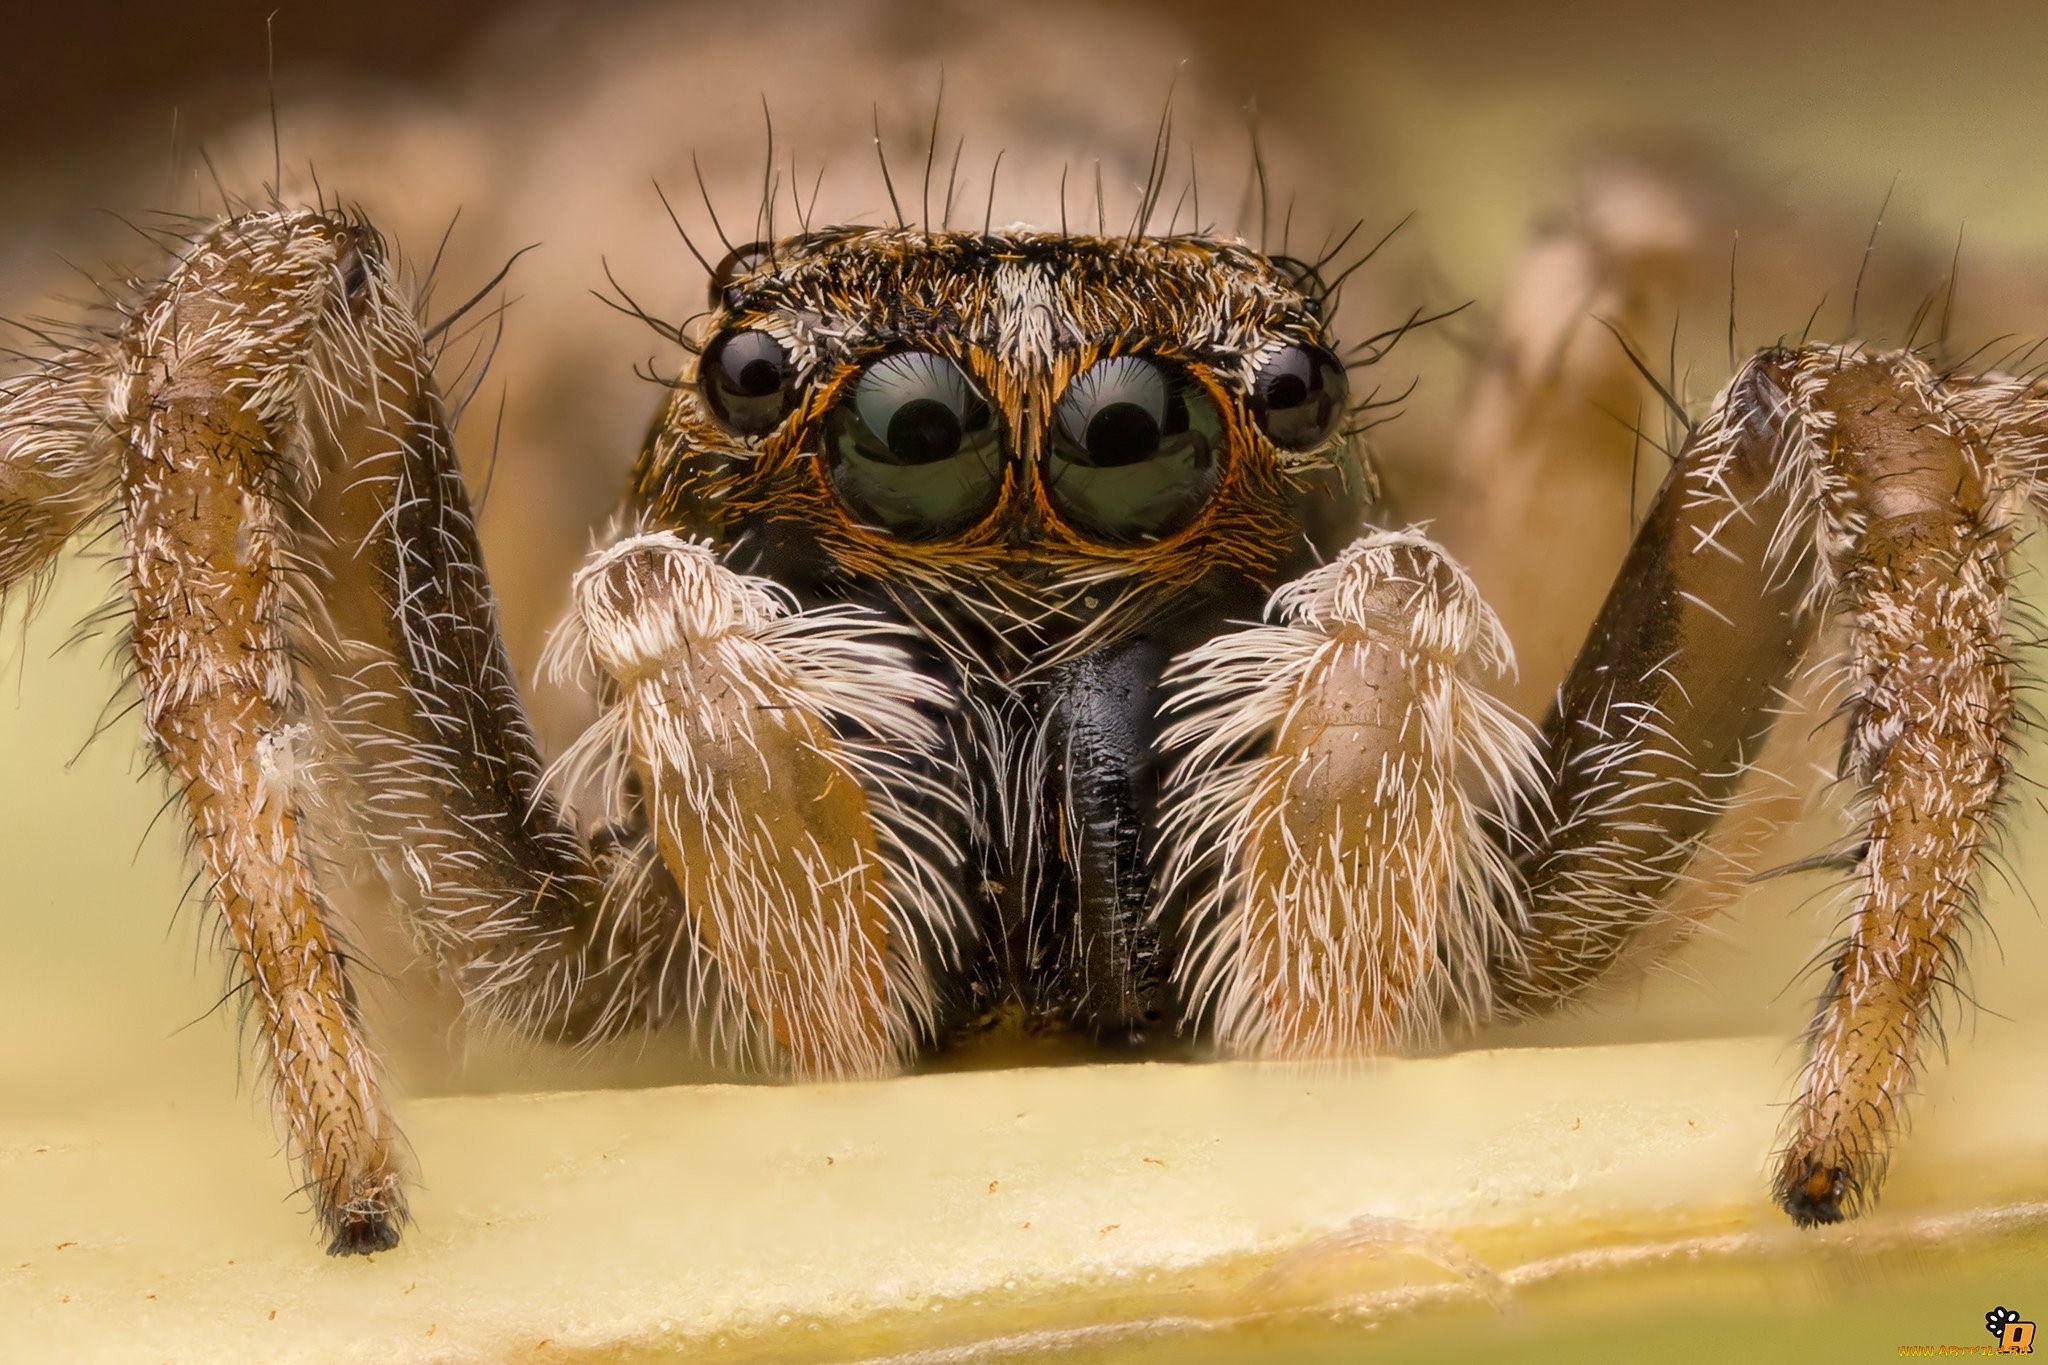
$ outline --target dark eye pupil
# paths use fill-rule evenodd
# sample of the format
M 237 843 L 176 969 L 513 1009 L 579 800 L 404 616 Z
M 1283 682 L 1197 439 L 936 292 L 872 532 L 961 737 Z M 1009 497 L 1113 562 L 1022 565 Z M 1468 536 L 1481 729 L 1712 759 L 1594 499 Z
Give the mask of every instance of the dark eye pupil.
M 1308 382 L 1300 375 L 1289 373 L 1276 376 L 1265 395 L 1269 408 L 1288 409 L 1298 407 L 1307 402 L 1311 396 Z
M 750 397 L 766 396 L 776 391 L 782 382 L 782 368 L 778 360 L 763 358 L 756 358 L 747 361 L 739 371 L 733 386 L 738 392 Z
M 1092 538 L 1119 544 L 1136 544 L 1176 533 L 1196 519 L 1221 481 L 1222 419 L 1214 402 L 1186 370 L 1172 363 L 1133 354 L 1107 357 L 1072 379 L 1059 402 L 1042 465 L 1045 490 L 1058 514 L 1071 525 Z
M 927 464 L 951 457 L 958 450 L 964 429 L 960 416 L 941 400 L 925 398 L 911 401 L 898 408 L 888 423 L 885 439 L 889 448 L 906 464 Z
M 1133 403 L 1115 403 L 1101 409 L 1089 420 L 1086 430 L 1086 449 L 1096 467 L 1113 467 L 1134 464 L 1152 457 L 1158 451 L 1162 434 L 1160 423 L 1145 408 Z

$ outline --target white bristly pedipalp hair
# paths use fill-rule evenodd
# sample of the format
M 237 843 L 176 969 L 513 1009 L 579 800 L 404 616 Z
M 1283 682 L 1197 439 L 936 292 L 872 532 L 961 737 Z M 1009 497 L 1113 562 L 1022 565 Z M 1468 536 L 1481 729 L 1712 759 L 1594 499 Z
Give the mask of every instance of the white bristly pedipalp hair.
M 1226 634 L 1183 655 L 1167 669 L 1164 747 L 1180 756 L 1168 779 L 1162 835 L 1167 905 L 1181 907 L 1189 933 L 1178 976 L 1227 1050 L 1270 1058 L 1361 1057 L 1435 1043 L 1448 1023 L 1487 1014 L 1489 960 L 1513 954 L 1522 901 L 1516 875 L 1487 826 L 1539 792 L 1537 752 L 1525 722 L 1483 692 L 1474 678 L 1513 667 L 1506 635 L 1466 574 L 1418 531 L 1370 533 L 1327 565 L 1280 589 L 1268 606 L 1277 623 Z M 1483 803 L 1465 788 L 1469 777 L 1485 795 Z
M 610 820 L 624 821 L 628 802 L 643 802 L 654 840 L 682 892 L 690 941 L 669 949 L 692 962 L 686 975 L 718 1038 L 751 1050 L 772 1038 L 780 1065 L 805 1076 L 857 1076 L 889 1072 L 933 1027 L 933 963 L 956 961 L 966 918 L 959 897 L 959 852 L 948 830 L 960 801 L 940 728 L 926 711 L 950 707 L 953 699 L 893 639 L 902 629 L 869 610 L 838 606 L 802 612 L 779 585 L 724 568 L 708 544 L 654 531 L 625 538 L 594 556 L 574 579 L 575 612 L 550 646 L 549 666 L 557 672 L 598 669 L 609 681 L 613 704 L 557 764 L 550 781 L 565 789 L 602 791 Z

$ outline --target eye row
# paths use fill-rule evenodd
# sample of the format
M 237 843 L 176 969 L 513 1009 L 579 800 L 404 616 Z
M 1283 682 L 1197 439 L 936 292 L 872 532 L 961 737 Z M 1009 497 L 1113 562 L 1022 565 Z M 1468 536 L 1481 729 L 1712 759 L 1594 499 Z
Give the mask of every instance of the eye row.
M 1124 354 L 1103 360 L 1072 379 L 1058 403 L 1041 470 L 1049 496 L 1062 516 L 1084 533 L 1114 543 L 1137 543 L 1165 536 L 1188 525 L 1213 495 L 1222 475 L 1223 420 L 1211 395 L 1180 366 L 1150 357 Z M 835 494 L 856 518 L 909 540 L 953 535 L 987 516 L 1000 494 L 1004 464 L 1003 435 L 995 411 L 955 362 L 928 351 L 904 351 L 871 362 L 824 418 L 825 453 Z M 716 338 L 703 352 L 699 373 L 702 396 L 718 422 L 740 436 L 763 436 L 776 427 L 796 405 L 795 371 L 779 341 L 762 330 L 737 330 Z M 1326 442 L 1345 412 L 1348 388 L 1343 368 L 1322 348 L 1294 344 L 1273 352 L 1254 374 L 1250 394 L 1253 417 L 1266 437 L 1282 449 L 1304 452 Z

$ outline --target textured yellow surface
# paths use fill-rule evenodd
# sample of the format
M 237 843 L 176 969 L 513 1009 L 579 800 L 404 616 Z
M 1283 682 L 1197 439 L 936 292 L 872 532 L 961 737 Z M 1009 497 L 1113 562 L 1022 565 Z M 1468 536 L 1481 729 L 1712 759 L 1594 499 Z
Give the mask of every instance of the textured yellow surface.
M 1126 1328 L 1152 1332 L 1250 1319 L 1292 1320 L 1342 1304 L 1359 1313 L 1454 1297 L 1485 1318 L 1547 1276 L 1678 1255 L 1750 1258 L 1966 1237 L 2002 1220 L 2048 1220 L 2048 1132 L 2038 1094 L 2015 1106 L 1996 1074 L 2024 1061 L 2012 1047 L 1978 1055 L 1938 1084 L 1880 1218 L 1856 1230 L 1801 1237 L 1762 1203 L 1758 1163 L 1773 1126 L 1781 1047 L 1770 1041 L 1480 1053 L 1334 1076 L 1219 1065 L 986 1072 L 812 1089 L 713 1087 L 424 1101 L 409 1108 L 410 1134 L 432 1171 L 403 1249 L 365 1262 L 327 1262 L 280 1203 L 262 1131 L 229 1115 L 144 1105 L 94 1124 L 11 1118 L 0 1126 L 1 1322 L 10 1358 L 331 1359 L 548 1358 L 662 1348 L 748 1359 L 830 1358 Z M 1357 1247 L 1287 1257 L 1363 1218 Z

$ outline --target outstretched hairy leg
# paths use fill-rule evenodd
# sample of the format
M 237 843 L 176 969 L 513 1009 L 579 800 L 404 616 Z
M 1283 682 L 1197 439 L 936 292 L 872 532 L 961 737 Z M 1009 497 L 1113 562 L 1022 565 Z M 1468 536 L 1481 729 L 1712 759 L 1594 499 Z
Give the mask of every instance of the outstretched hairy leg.
M 320 298 L 270 268 L 298 245 L 289 234 L 201 244 L 106 349 L 63 354 L 12 394 L 4 432 L 5 569 L 10 582 L 42 566 L 117 486 L 134 610 L 132 636 L 146 727 L 183 800 L 218 909 L 238 955 L 286 1124 L 334 1251 L 369 1251 L 392 1245 L 404 1216 L 395 1135 L 343 971 L 343 955 L 313 877 L 303 832 L 304 697 L 294 680 L 284 603 L 291 575 L 272 428 L 300 398 L 295 385 L 276 381 L 323 307 Z
M 2014 703 L 2006 593 L 2019 485 L 1991 459 L 1987 432 L 1954 412 L 1928 368 L 1909 355 L 1835 371 L 1809 365 L 1799 385 L 1837 417 L 1829 439 L 1831 499 L 1823 532 L 1824 574 L 1850 627 L 1848 734 L 1842 772 L 1857 788 L 1856 832 L 1861 840 L 1848 938 L 1838 948 L 1812 1036 L 1812 1053 L 1775 1184 L 1779 1200 L 1800 1221 L 1830 1221 L 1869 1203 L 1882 1179 L 1891 1138 L 1900 1128 L 1922 1038 L 1935 1024 L 1936 989 L 1957 974 L 1960 920 L 1975 898 L 1981 860 L 2008 774 Z
M 1912 354 L 1869 355 L 1854 347 L 1816 346 L 1762 354 L 1739 373 L 1679 455 L 1544 731 L 1554 810 L 1527 822 L 1528 929 L 1494 967 L 1497 1002 L 1506 1013 L 1546 1011 L 1578 996 L 1617 966 L 1673 938 L 1673 904 L 1703 839 L 1736 799 L 1794 671 L 1831 619 L 1846 642 L 1840 706 L 1848 727 L 1841 776 L 1852 785 L 1848 933 L 1835 950 L 1776 1182 L 1776 1197 L 1799 1222 L 1833 1221 L 1868 1204 L 1879 1186 L 1942 982 L 1954 971 L 1959 920 L 1970 902 L 2006 775 L 2013 723 L 2010 643 L 2003 623 L 2012 526 L 2027 483 L 2017 461 L 1994 454 L 1995 423 L 1969 384 L 1946 385 Z
M 213 896 L 237 955 L 289 1138 L 336 1253 L 391 1246 L 405 1215 L 397 1140 L 355 1008 L 332 902 L 336 866 L 370 867 L 476 1008 L 556 1037 L 627 1024 L 606 1008 L 621 975 L 643 970 L 678 924 L 656 886 L 608 897 L 606 872 L 539 792 L 540 762 L 513 687 L 418 320 L 374 231 L 340 213 L 278 209 L 229 219 L 193 237 L 164 282 L 138 301 L 115 334 L 60 355 L 6 389 L 0 413 L 0 589 L 24 582 L 111 501 L 119 510 L 133 601 L 133 659 L 148 732 L 188 814 Z

